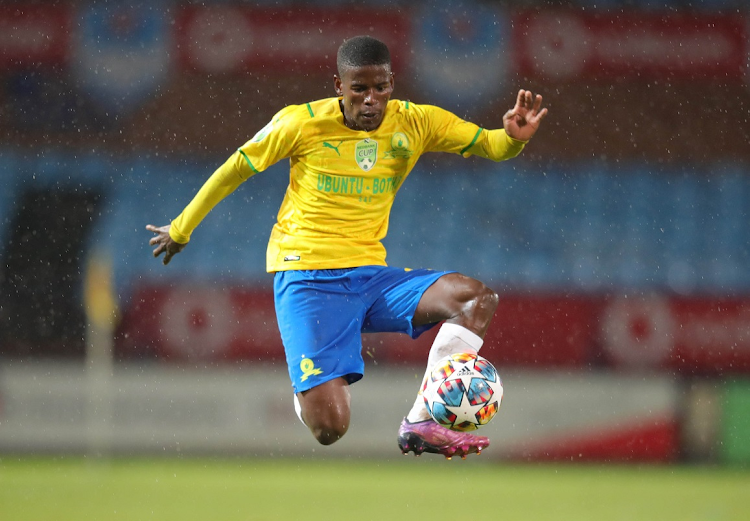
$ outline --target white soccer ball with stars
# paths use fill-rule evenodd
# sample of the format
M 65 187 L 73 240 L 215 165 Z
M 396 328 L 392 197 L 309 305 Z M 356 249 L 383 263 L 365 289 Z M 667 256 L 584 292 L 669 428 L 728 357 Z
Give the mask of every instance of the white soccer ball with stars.
M 487 423 L 498 413 L 503 397 L 503 387 L 501 379 L 496 369 L 487 359 L 472 353 L 456 353 L 439 360 L 423 384 L 422 393 L 428 411 L 433 419 L 442 426 L 458 431 L 472 431 Z

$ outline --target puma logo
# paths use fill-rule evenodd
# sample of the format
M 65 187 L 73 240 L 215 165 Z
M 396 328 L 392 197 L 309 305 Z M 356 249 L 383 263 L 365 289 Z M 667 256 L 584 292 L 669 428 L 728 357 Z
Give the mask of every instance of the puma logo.
M 338 148 L 341 144 L 344 141 L 339 141 L 337 145 L 335 146 L 325 141 L 323 143 L 323 147 L 326 148 L 330 148 L 334 150 L 340 158 L 340 153 L 338 149 Z

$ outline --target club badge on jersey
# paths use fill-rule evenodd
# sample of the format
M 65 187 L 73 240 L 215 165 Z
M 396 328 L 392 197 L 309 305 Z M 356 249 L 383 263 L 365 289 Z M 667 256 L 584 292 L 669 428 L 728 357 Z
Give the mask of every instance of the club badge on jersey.
M 411 157 L 414 152 L 410 148 L 410 143 L 406 134 L 402 132 L 395 132 L 390 140 L 391 149 L 385 153 L 384 158 L 389 159 L 407 159 Z

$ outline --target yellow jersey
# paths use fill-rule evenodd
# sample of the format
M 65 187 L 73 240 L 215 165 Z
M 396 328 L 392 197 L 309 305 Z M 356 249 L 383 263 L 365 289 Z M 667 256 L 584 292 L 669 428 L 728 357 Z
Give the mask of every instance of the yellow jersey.
M 510 138 L 502 129 L 486 130 L 438 107 L 390 99 L 380 126 L 371 132 L 350 129 L 345 125 L 339 98 L 329 98 L 300 105 L 288 106 L 276 114 L 271 121 L 218 168 L 179 216 L 171 223 L 170 236 L 177 243 L 187 243 L 192 232 L 213 207 L 246 180 L 284 158 L 290 159 L 290 181 L 267 247 L 267 272 L 301 269 L 332 269 L 386 264 L 386 251 L 381 241 L 387 234 L 390 210 L 397 192 L 421 155 L 426 152 L 449 152 L 467 156 L 476 155 L 497 161 L 516 157 L 524 147 L 524 142 Z

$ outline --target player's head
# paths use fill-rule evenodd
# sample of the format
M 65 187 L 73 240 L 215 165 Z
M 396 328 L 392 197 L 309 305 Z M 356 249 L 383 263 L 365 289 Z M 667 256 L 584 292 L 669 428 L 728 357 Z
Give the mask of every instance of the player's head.
M 347 40 L 340 46 L 337 55 L 338 75 L 334 76 L 334 86 L 337 94 L 342 97 L 341 103 L 344 116 L 344 123 L 352 129 L 369 131 L 377 129 L 381 123 L 394 86 L 389 49 L 383 42 L 368 36 L 358 36 Z
M 390 72 L 391 62 L 390 53 L 388 47 L 381 41 L 369 36 L 356 36 L 347 40 L 339 47 L 337 55 L 337 67 L 339 77 L 343 77 L 348 69 L 372 65 L 387 66 Z

